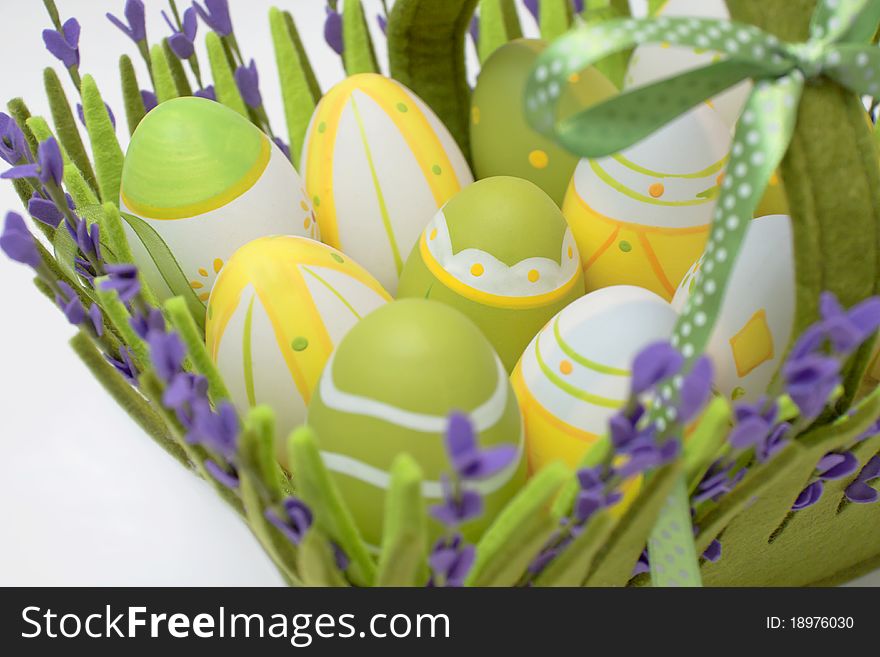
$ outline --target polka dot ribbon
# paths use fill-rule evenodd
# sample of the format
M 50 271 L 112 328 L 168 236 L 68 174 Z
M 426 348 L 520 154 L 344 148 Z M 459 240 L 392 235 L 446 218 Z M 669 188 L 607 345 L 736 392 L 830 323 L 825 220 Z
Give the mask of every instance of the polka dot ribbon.
M 704 351 L 717 318 L 729 277 L 750 221 L 770 179 L 789 147 L 805 82 L 825 75 L 856 94 L 880 96 L 880 48 L 869 44 L 880 19 L 880 0 L 819 0 L 812 18 L 809 41 L 791 45 L 752 25 L 706 18 L 654 18 L 615 20 L 576 29 L 554 42 L 540 57 L 525 89 L 526 114 L 532 126 L 582 157 L 596 158 L 611 155 L 631 146 L 691 108 L 748 78 L 755 83 L 736 129 L 732 150 L 713 219 L 703 265 L 671 339 L 690 363 Z M 725 58 L 717 63 L 629 91 L 559 121 L 556 114 L 562 91 L 569 77 L 612 54 L 646 43 L 659 43 L 716 51 Z M 648 543 L 654 586 L 700 586 L 700 569 L 694 545 L 686 481 L 680 480 L 661 511 Z M 674 391 L 665 390 L 652 412 L 654 421 L 661 425 L 674 415 L 665 399 L 675 399 Z

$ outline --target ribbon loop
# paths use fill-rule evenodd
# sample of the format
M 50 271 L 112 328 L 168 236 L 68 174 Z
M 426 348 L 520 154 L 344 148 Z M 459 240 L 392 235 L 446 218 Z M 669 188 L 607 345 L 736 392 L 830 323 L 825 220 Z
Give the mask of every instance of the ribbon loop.
M 823 72 L 826 59 L 829 53 L 827 48 L 824 44 L 814 41 L 788 45 L 787 48 L 791 56 L 797 63 L 797 68 L 802 72 L 806 79 L 814 79 L 820 76 Z

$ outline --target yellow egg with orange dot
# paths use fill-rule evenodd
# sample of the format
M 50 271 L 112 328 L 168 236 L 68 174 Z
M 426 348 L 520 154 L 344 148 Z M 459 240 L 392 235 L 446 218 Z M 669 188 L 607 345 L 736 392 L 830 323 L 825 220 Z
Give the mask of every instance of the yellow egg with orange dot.
M 303 184 L 291 163 L 274 143 L 248 121 L 225 106 L 202 98 L 186 97 L 163 103 L 144 118 L 133 135 L 124 160 L 119 208 L 132 218 L 125 225 L 134 257 L 142 275 L 161 299 L 174 296 L 166 281 L 168 262 L 155 261 L 144 244 L 164 240 L 199 299 L 206 301 L 222 264 L 241 246 L 265 235 L 286 234 L 319 238 L 318 228 Z
M 563 202 L 566 188 L 577 164 L 577 158 L 552 141 L 533 130 L 524 117 L 522 99 L 527 78 L 538 56 L 546 47 L 546 43 L 539 40 L 519 39 L 506 44 L 494 52 L 483 65 L 472 99 L 470 135 L 475 175 L 479 178 L 507 175 L 519 177 L 533 182 L 552 198 L 559 206 Z M 597 70 L 591 68 L 569 78 L 566 88 L 558 90 L 562 97 L 562 112 L 593 104 L 616 93 L 615 86 Z
M 358 74 L 348 78 L 331 89 L 321 100 L 312 118 L 303 152 L 301 167 L 325 242 L 355 258 L 393 294 L 406 258 L 428 221 L 447 200 L 474 180 L 468 165 L 451 134 L 430 108 L 410 90 L 397 81 L 375 74 Z
M 478 326 L 496 349 L 507 371 L 511 370 L 531 339 L 554 314 L 583 294 L 583 278 L 577 246 L 561 212 L 551 199 L 535 185 L 523 179 L 501 176 L 478 181 L 455 196 L 430 222 L 406 263 L 397 296 L 433 299 L 444 302 L 463 312 Z
M 252 241 L 237 251 L 223 268 L 214 286 L 208 306 L 206 333 L 207 348 L 224 378 L 236 407 L 243 413 L 256 404 L 267 404 L 275 410 L 279 461 L 286 462 L 284 442 L 289 432 L 305 420 L 306 409 L 323 368 L 335 347 L 358 321 L 391 299 L 389 295 L 367 271 L 346 255 L 322 243 L 301 237 L 275 236 Z
M 629 391 L 631 363 L 636 354 L 649 343 L 670 338 L 677 315 L 670 304 L 653 293 L 638 287 L 616 285 L 593 292 L 573 302 L 554 317 L 529 344 L 512 374 L 512 382 L 523 414 L 526 433 L 526 450 L 532 473 L 553 461 L 560 460 L 575 468 L 592 444 L 607 431 L 608 420 L 626 403 Z

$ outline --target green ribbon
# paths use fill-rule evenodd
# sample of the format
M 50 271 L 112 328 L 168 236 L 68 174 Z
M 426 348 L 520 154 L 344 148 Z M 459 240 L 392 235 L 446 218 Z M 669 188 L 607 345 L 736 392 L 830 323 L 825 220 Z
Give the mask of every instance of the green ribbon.
M 786 43 L 753 25 L 702 18 L 655 18 L 616 20 L 579 28 L 558 39 L 539 58 L 526 86 L 526 114 L 533 127 L 582 157 L 595 158 L 611 155 L 633 145 L 693 107 L 744 80 L 752 79 L 755 83 L 735 131 L 730 158 L 715 211 L 701 269 L 673 333 L 672 342 L 691 363 L 703 352 L 716 322 L 729 278 L 750 222 L 769 181 L 789 148 L 804 85 L 824 75 L 856 94 L 880 97 L 880 49 L 868 43 L 880 21 L 880 0 L 819 0 L 811 21 L 808 42 Z M 716 51 L 727 57 L 722 61 L 632 90 L 569 117 L 557 118 L 558 103 L 569 76 L 615 53 L 646 43 L 662 43 Z M 683 480 L 664 506 L 648 541 L 654 586 L 700 586 L 699 564 L 693 541 L 687 490 Z M 675 413 L 663 399 L 675 397 L 675 382 L 662 393 L 651 417 L 662 430 Z

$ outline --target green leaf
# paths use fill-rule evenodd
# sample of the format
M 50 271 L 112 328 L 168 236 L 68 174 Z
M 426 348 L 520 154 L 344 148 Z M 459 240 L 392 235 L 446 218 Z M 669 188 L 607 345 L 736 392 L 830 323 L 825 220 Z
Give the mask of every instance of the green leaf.
M 299 571 L 306 586 L 323 587 L 342 587 L 348 585 L 337 566 L 333 550 L 326 536 L 320 530 L 313 526 L 305 535 L 299 547 Z
M 571 477 L 571 472 L 558 461 L 547 466 L 534 476 L 505 508 L 491 525 L 477 545 L 475 563 L 466 580 L 467 586 L 511 586 L 517 583 L 525 573 L 530 564 L 559 525 L 559 517 L 552 512 L 555 500 L 564 485 Z
M 146 110 L 141 93 L 140 87 L 133 64 L 129 56 L 125 55 L 120 57 L 119 64 L 121 83 L 126 116 L 129 130 L 129 134 L 133 134 L 135 130 L 146 114 Z
M 19 98 L 13 98 L 7 105 L 10 114 L 24 134 L 33 155 L 36 157 L 38 145 L 37 140 L 27 125 L 27 120 L 32 116 L 23 99 Z
M 481 0 L 479 4 L 480 28 L 478 46 L 479 62 L 484 63 L 497 49 L 512 40 L 522 36 L 515 5 L 511 0 Z
M 407 454 L 400 454 L 392 465 L 390 486 L 386 500 L 382 544 L 375 586 L 423 586 L 427 576 L 426 552 L 428 547 L 425 503 L 421 490 L 423 477 L 421 470 L 413 458 Z
M 280 80 L 292 157 L 294 162 L 299 162 L 300 156 L 310 120 L 316 106 L 316 102 L 307 71 L 311 69 L 307 61 L 302 59 L 297 44 L 288 28 L 287 16 L 277 8 L 272 8 L 269 15 L 272 36 Z
M 187 302 L 181 297 L 175 297 L 165 302 L 164 307 L 171 322 L 183 340 L 187 347 L 188 354 L 196 370 L 207 379 L 211 396 L 216 401 L 230 398 L 229 393 L 216 366 L 208 352 L 205 343 L 204 333 L 197 325 L 189 309 Z
M 304 502 L 309 505 L 315 516 L 316 525 L 341 547 L 350 560 L 349 575 L 355 584 L 369 586 L 375 581 L 375 565 L 347 508 L 329 474 L 320 456 L 312 429 L 306 425 L 292 432 L 289 443 L 289 461 L 297 492 Z
M 379 71 L 371 38 L 361 0 L 346 0 L 343 9 L 343 41 L 345 45 L 343 56 L 343 60 L 346 73 L 350 76 L 362 73 L 374 73 Z
M 53 68 L 47 67 L 44 71 L 44 85 L 53 121 L 60 143 L 85 180 L 93 191 L 97 191 L 98 185 L 92 165 L 80 133 L 78 124 L 62 85 L 61 81 Z
M 571 25 L 572 11 L 571 5 L 569 0 L 541 0 L 539 18 L 541 37 L 548 41 L 554 40 L 566 32 Z
M 193 91 L 181 61 L 174 53 L 169 44 L 169 40 L 166 38 L 162 40 L 162 46 L 166 62 L 168 63 L 169 70 L 177 92 L 177 97 L 189 96 L 193 96 Z
M 185 452 L 175 440 L 164 421 L 138 391 L 129 384 L 104 357 L 86 334 L 79 332 L 70 342 L 71 346 L 89 370 L 93 376 L 111 396 L 118 405 L 157 443 L 187 469 L 191 469 L 191 464 Z
M 84 75 L 82 82 L 82 96 L 85 119 L 94 159 L 100 195 L 103 202 L 112 202 L 118 205 L 124 156 L 118 141 L 104 101 L 92 76 Z
M 467 158 L 470 153 L 469 140 L 471 91 L 467 81 L 465 61 L 465 36 L 478 0 L 444 0 L 444 2 L 426 3 L 421 0 L 396 0 L 388 19 L 388 48 L 391 76 L 412 90 L 428 104 L 450 131 Z
M 65 185 L 73 200 L 76 207 L 82 207 L 99 204 L 99 200 L 95 194 L 92 187 L 88 184 L 80 171 L 74 163 L 71 162 L 64 167 L 64 179 Z
M 710 403 L 701 416 L 694 431 L 685 443 L 683 456 L 685 477 L 691 491 L 697 485 L 711 464 L 718 456 L 730 429 L 732 411 L 730 405 L 724 397 L 718 395 Z
M 193 290 L 170 249 L 158 233 L 148 224 L 140 218 L 128 213 L 121 213 L 122 219 L 127 222 L 142 243 L 152 259 L 165 282 L 174 295 L 184 298 L 191 313 L 200 329 L 204 331 L 205 321 L 205 307 Z
M 535 580 L 535 586 L 563 586 L 572 587 L 581 586 L 588 575 L 595 556 L 607 539 L 615 525 L 615 521 L 608 511 L 604 511 L 591 518 L 585 528 L 558 554 Z
M 173 79 L 169 62 L 162 44 L 155 44 L 150 51 L 150 56 L 152 65 L 154 85 L 159 103 L 165 102 L 176 98 L 180 95 Z
M 234 74 L 228 59 L 221 39 L 215 32 L 211 31 L 206 35 L 206 43 L 213 80 L 218 101 L 237 112 L 250 121 L 247 107 L 239 91 L 234 78 Z

